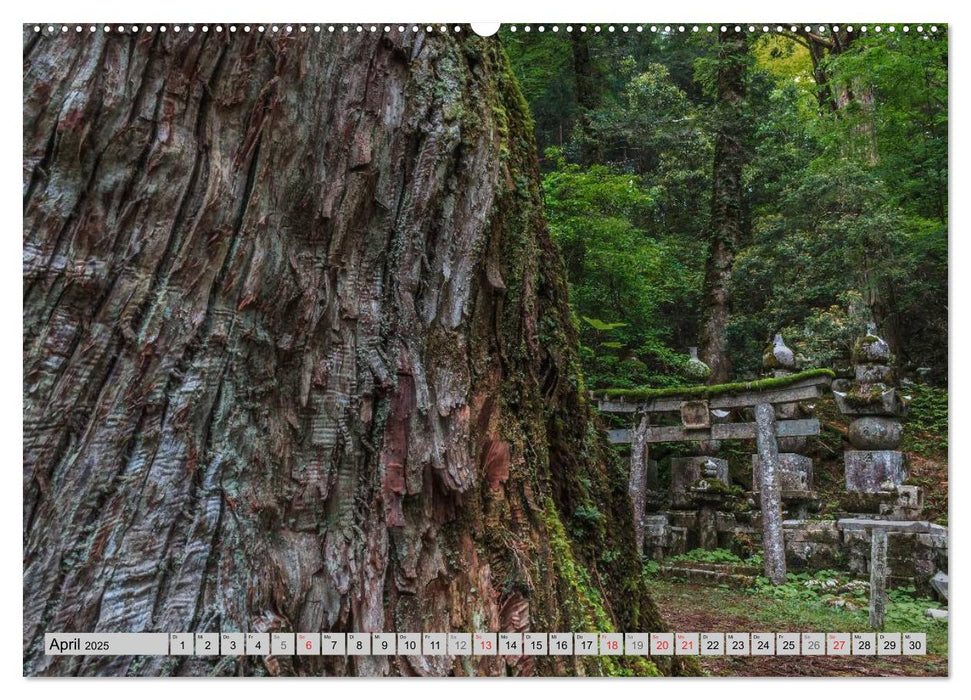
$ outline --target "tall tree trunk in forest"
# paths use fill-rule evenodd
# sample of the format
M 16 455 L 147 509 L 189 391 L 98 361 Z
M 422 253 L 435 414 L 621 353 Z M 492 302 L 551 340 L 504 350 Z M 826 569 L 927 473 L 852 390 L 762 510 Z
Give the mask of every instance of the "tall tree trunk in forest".
M 846 26 L 830 25 L 825 34 L 815 31 L 810 26 L 794 25 L 794 31 L 786 33 L 790 38 L 806 47 L 809 52 L 813 68 L 813 74 L 817 89 L 817 99 L 820 107 L 834 112 L 839 108 L 838 103 L 839 91 L 831 82 L 831 75 L 826 62 L 847 50 L 857 34 L 847 30 Z
M 184 32 L 39 36 L 24 28 L 24 482 L 24 671 L 29 674 L 232 675 L 594 673 L 618 666 L 643 674 L 657 670 L 650 660 L 543 657 L 508 661 L 502 657 L 45 657 L 44 631 L 379 631 L 661 629 L 661 621 L 641 578 L 626 483 L 583 398 L 562 267 L 542 220 L 532 125 L 497 40 L 449 34 L 278 35 Z M 679 661 L 657 663 L 663 673 L 685 670 Z
M 719 35 L 717 82 L 717 105 L 709 250 L 706 263 L 700 344 L 701 359 L 713 370 L 708 382 L 715 384 L 727 382 L 731 373 L 731 364 L 727 352 L 727 324 L 730 311 L 730 284 L 735 253 L 741 237 L 744 215 L 742 178 L 746 157 L 746 137 L 747 127 L 744 106 L 746 91 L 748 48 L 744 32 L 729 29 Z
M 592 132 L 591 114 L 599 107 L 602 93 L 602 77 L 596 67 L 591 55 L 589 38 L 578 30 L 570 35 L 576 93 L 579 115 L 578 123 L 581 135 L 581 145 L 580 162 L 585 165 L 602 161 L 599 145 Z
M 816 32 L 810 27 L 798 27 L 789 36 L 807 48 L 812 62 L 814 79 L 817 85 L 817 94 L 820 107 L 838 114 L 845 113 L 848 106 L 855 104 L 859 108 L 850 118 L 857 120 L 853 130 L 857 138 L 847 142 L 844 147 L 850 155 L 856 155 L 869 164 L 875 164 L 879 157 L 877 148 L 874 106 L 874 92 L 872 87 L 860 81 L 834 81 L 827 63 L 845 52 L 860 35 L 837 25 L 830 25 L 826 34 Z

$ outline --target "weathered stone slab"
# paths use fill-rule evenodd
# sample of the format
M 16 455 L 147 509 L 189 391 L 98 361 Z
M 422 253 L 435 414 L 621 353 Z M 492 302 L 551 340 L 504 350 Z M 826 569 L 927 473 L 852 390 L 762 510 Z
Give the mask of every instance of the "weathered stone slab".
M 716 527 L 719 532 L 725 532 L 736 531 L 738 527 L 737 521 L 733 513 L 729 513 L 721 511 L 716 511 Z
M 917 535 L 918 541 L 921 545 L 926 547 L 946 549 L 947 545 L 947 535 L 932 532 L 930 533 Z
M 881 415 L 888 416 L 899 415 L 903 409 L 902 405 L 897 400 L 895 388 L 888 388 L 879 393 L 876 393 L 865 401 L 853 397 L 851 392 L 832 391 L 832 393 L 839 409 L 844 415 L 854 416 L 873 415 Z
M 716 479 L 729 485 L 728 461 L 724 459 L 706 456 L 675 458 L 671 459 L 671 491 L 675 493 L 686 492 L 690 486 L 700 479 Z
M 697 525 L 697 511 L 672 510 L 667 514 L 670 521 L 671 527 L 676 527 L 684 529 L 694 529 Z
M 847 491 L 874 493 L 883 490 L 892 490 L 902 485 L 907 476 L 905 459 L 902 452 L 887 450 L 869 451 L 865 450 L 848 450 L 843 453 Z
M 646 515 L 643 519 L 644 531 L 644 552 L 650 559 L 662 559 L 667 556 L 668 552 L 670 532 L 668 518 L 663 514 Z
M 687 534 L 686 528 L 673 526 L 669 529 L 668 552 L 668 556 L 676 556 L 680 554 L 684 554 L 686 550 Z
M 890 514 L 894 519 L 905 520 L 918 520 L 923 510 L 924 501 L 922 488 L 918 486 L 908 485 L 898 486 L 896 500 L 892 503 L 881 509 L 881 514 Z
M 886 589 L 888 574 L 888 543 L 887 532 L 882 529 L 874 529 L 872 533 L 871 545 L 870 568 L 869 624 L 872 629 L 882 630 L 884 626 L 886 605 L 887 601 Z
M 751 439 L 756 438 L 756 428 L 754 423 L 715 423 L 708 429 L 689 429 L 678 425 L 672 426 L 652 426 L 646 430 L 646 439 L 648 443 L 689 441 L 698 442 L 714 440 Z M 816 418 L 803 419 L 781 421 L 777 423 L 777 436 L 787 438 L 819 435 L 820 423 Z M 630 442 L 633 437 L 632 431 L 612 430 L 607 433 L 611 442 L 618 443 Z
M 737 565 L 714 564 L 695 562 L 686 562 L 678 564 L 662 566 L 659 573 L 662 579 L 675 579 L 693 583 L 712 585 L 726 585 L 741 588 L 747 588 L 755 584 L 759 570 L 753 567 Z
M 897 497 L 895 491 L 888 490 L 870 493 L 853 491 L 846 491 L 838 496 L 838 509 L 845 513 L 882 515 L 887 513 L 887 508 L 891 508 Z
M 840 563 L 840 545 L 818 542 L 806 539 L 791 540 L 785 539 L 785 550 L 787 566 L 791 567 L 794 571 L 814 571 L 839 568 Z
M 682 423 L 685 428 L 689 429 L 708 428 L 711 424 L 711 418 L 709 412 L 708 400 L 693 400 L 681 402 L 680 410 Z
M 845 532 L 853 530 L 865 530 L 879 529 L 891 532 L 930 533 L 932 524 L 926 521 L 903 521 L 855 518 L 844 518 L 837 521 L 837 526 Z
M 865 416 L 855 420 L 850 424 L 848 433 L 851 444 L 859 450 L 894 450 L 900 445 L 903 431 L 900 421 L 896 418 L 881 416 Z
M 948 574 L 941 571 L 938 571 L 932 578 L 930 584 L 934 591 L 946 602 L 948 601 Z
M 813 465 L 811 457 L 793 453 L 780 453 L 778 457 L 779 479 L 781 489 L 785 492 L 802 492 L 811 491 L 813 487 Z M 761 463 L 758 455 L 754 453 L 752 457 L 753 477 L 753 491 L 757 491 L 761 478 Z
M 818 376 L 799 380 L 785 387 L 715 396 L 709 399 L 709 409 L 718 409 L 750 407 L 763 402 L 773 403 L 796 402 L 818 398 L 821 394 L 821 387 L 829 387 L 832 380 L 827 376 Z M 597 399 L 599 411 L 613 413 L 660 412 L 680 412 L 681 403 L 685 398 L 674 396 L 642 400 L 621 397 L 605 397 Z
M 801 520 L 797 521 L 784 521 L 783 525 L 786 541 L 807 541 L 819 544 L 826 544 L 839 545 L 842 541 L 841 533 L 835 521 L 822 521 Z
M 784 538 L 787 564 L 795 570 L 815 570 L 837 568 L 839 564 L 840 552 L 842 545 L 842 537 L 835 521 L 818 521 L 817 520 L 787 520 L 783 522 Z
M 855 380 L 860 383 L 867 384 L 873 384 L 880 383 L 890 385 L 895 383 L 894 371 L 892 367 L 883 364 L 863 363 L 855 366 Z

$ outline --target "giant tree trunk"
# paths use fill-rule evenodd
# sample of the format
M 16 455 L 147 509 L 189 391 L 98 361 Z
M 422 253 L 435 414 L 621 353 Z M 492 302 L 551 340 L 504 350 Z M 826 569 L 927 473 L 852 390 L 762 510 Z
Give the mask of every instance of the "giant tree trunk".
M 743 226 L 743 203 L 742 178 L 746 155 L 745 146 L 746 123 L 744 111 L 748 50 L 744 32 L 727 31 L 719 35 L 717 86 L 717 107 L 709 247 L 705 276 L 700 344 L 701 359 L 713 370 L 708 381 L 713 384 L 725 383 L 731 375 L 731 363 L 727 353 L 727 326 L 730 310 L 730 290 L 732 269 Z
M 639 673 L 656 670 L 649 661 L 541 657 L 507 665 L 502 658 L 335 657 L 45 657 L 41 647 L 43 631 L 380 631 L 657 629 L 661 623 L 640 576 L 626 483 L 583 401 L 562 268 L 542 221 L 529 114 L 496 40 L 449 34 L 277 35 L 183 32 L 38 36 L 27 27 L 24 52 L 24 671 L 30 674 L 394 674 L 597 673 L 624 665 Z

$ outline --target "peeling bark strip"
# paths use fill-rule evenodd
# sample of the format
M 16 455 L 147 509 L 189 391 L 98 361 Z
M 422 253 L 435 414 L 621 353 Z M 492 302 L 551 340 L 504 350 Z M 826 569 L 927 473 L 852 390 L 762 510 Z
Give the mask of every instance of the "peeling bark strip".
M 639 573 L 626 481 L 582 399 L 564 277 L 541 215 L 536 157 L 527 110 L 497 41 L 472 35 L 372 35 L 76 34 L 38 37 L 24 27 L 24 669 L 26 674 L 69 675 L 598 673 L 600 660 L 550 657 L 506 667 L 503 658 L 291 657 L 267 665 L 257 657 L 45 657 L 40 646 L 44 631 L 402 631 L 586 629 L 599 611 L 618 629 L 644 631 L 662 627 Z M 635 673 L 652 671 L 650 661 L 622 659 Z M 603 514 L 597 521 L 572 517 L 581 506 Z

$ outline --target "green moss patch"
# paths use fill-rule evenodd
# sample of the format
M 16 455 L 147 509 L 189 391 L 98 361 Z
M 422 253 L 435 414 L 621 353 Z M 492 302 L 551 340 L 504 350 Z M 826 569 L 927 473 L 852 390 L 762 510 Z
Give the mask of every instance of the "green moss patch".
M 746 382 L 739 382 L 716 385 L 699 385 L 682 387 L 627 389 L 606 389 L 601 394 L 606 398 L 616 398 L 620 397 L 639 400 L 673 397 L 696 398 L 708 398 L 713 396 L 736 392 L 764 391 L 771 389 L 783 388 L 804 380 L 817 377 L 835 378 L 835 374 L 831 369 L 819 368 L 796 373 L 785 377 L 769 378 Z

